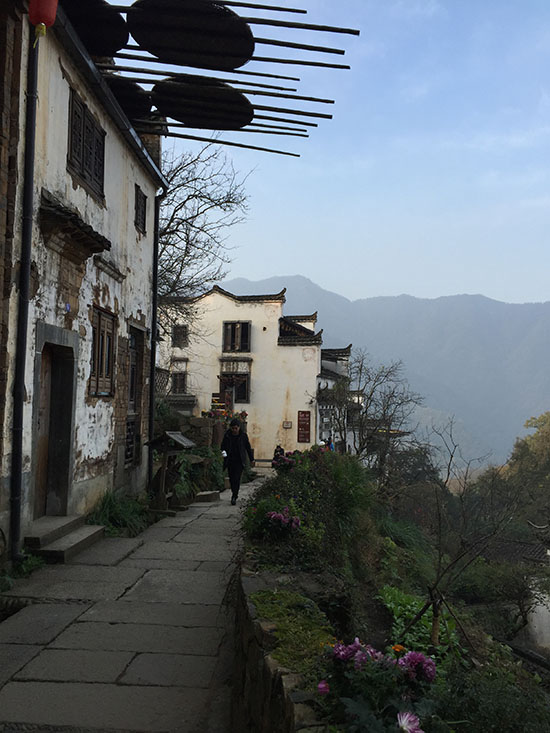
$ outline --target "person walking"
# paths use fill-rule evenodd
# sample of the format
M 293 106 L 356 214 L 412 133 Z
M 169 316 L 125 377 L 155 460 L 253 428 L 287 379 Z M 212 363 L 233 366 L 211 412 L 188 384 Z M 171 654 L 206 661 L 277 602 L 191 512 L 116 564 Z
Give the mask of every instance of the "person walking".
M 247 434 L 241 428 L 241 423 L 237 418 L 233 418 L 230 423 L 230 428 L 226 431 L 221 444 L 221 450 L 225 452 L 224 465 L 228 470 L 232 495 L 231 504 L 235 506 L 238 496 L 242 472 L 246 464 L 247 454 L 249 458 L 251 466 L 254 466 L 253 454 Z

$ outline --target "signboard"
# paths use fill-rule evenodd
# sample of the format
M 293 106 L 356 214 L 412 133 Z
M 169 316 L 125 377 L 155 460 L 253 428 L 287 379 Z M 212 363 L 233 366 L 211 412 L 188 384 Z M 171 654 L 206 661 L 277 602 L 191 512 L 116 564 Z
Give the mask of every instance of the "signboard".
M 311 442 L 310 437 L 311 411 L 298 411 L 298 426 L 297 430 L 298 434 L 297 441 L 299 443 L 307 443 Z
M 292 421 L 283 421 L 283 425 L 282 423 L 284 429 L 291 429 L 292 427 Z

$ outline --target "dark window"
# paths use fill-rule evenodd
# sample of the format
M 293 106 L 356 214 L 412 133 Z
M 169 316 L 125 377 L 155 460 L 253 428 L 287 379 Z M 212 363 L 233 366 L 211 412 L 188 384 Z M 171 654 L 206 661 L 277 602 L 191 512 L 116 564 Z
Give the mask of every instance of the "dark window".
M 187 347 L 189 343 L 188 325 L 174 325 L 172 328 L 172 347 L 182 348 Z
M 90 392 L 94 395 L 101 396 L 112 396 L 114 392 L 115 341 L 115 319 L 112 315 L 94 308 L 92 319 L 92 346 Z
M 135 226 L 141 233 L 146 234 L 146 215 L 147 197 L 136 183 L 135 188 Z
M 128 344 L 128 411 L 126 425 L 125 461 L 126 466 L 138 464 L 141 459 L 141 437 L 140 433 L 141 419 L 140 413 L 142 394 L 143 370 L 144 333 L 139 330 L 130 326 Z
M 223 327 L 223 352 L 250 352 L 250 338 L 251 326 L 250 322 L 224 322 Z
M 173 394 L 186 394 L 186 388 L 187 376 L 185 372 L 173 372 L 172 375 L 172 386 L 171 390 Z
M 133 417 L 128 417 L 126 421 L 125 455 L 125 462 L 126 466 L 133 464 L 139 463 L 139 459 L 141 455 L 141 439 L 139 433 L 139 418 Z
M 229 392 L 232 397 L 232 403 L 250 403 L 250 374 L 222 374 L 220 377 L 220 393 L 224 395 Z
M 104 152 L 105 132 L 99 125 L 87 107 L 82 101 L 75 91 L 71 89 L 69 115 L 69 138 L 68 167 L 75 174 L 95 193 L 103 197 L 104 175 Z

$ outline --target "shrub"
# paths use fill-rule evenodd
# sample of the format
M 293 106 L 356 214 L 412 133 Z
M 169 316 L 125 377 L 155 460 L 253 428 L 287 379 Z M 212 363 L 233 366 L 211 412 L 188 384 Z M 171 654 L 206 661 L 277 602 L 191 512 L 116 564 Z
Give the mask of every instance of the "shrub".
M 334 568 L 342 568 L 347 564 L 350 545 L 354 535 L 359 511 L 369 505 L 372 491 L 366 472 L 354 457 L 313 449 L 296 455 L 293 465 L 289 468 L 279 472 L 275 478 L 264 483 L 251 497 L 250 506 L 258 506 L 260 501 L 267 500 L 269 506 L 270 497 L 279 496 L 285 507 L 292 500 L 299 509 L 302 530 L 298 541 L 305 542 L 309 540 L 305 548 L 305 554 L 301 561 L 303 567 L 311 568 L 313 563 L 322 568 L 328 564 Z
M 398 723 L 407 720 L 412 724 L 410 730 L 420 731 L 420 718 L 430 715 L 434 707 L 428 696 L 436 675 L 436 664 L 432 658 L 416 651 L 406 651 L 402 646 L 394 646 L 390 653 L 385 654 L 356 638 L 351 644 L 337 643 L 328 653 L 329 661 L 326 676 L 318 685 L 318 692 L 325 697 L 324 706 L 330 708 L 333 716 L 349 725 L 345 730 L 354 731 L 396 731 Z
M 432 615 L 430 610 L 426 611 L 418 621 L 405 634 L 405 629 L 425 604 L 425 599 L 404 592 L 393 586 L 384 586 L 380 591 L 380 598 L 384 603 L 393 616 L 392 638 L 407 647 L 425 651 L 431 648 L 431 637 Z M 460 650 L 459 638 L 456 629 L 456 622 L 443 607 L 440 611 L 441 617 L 441 645 L 437 652 L 443 657 L 447 652 Z
M 117 495 L 112 492 L 106 492 L 103 496 L 94 510 L 88 517 L 87 523 L 105 525 L 106 535 L 117 536 L 126 533 L 131 537 L 136 536 L 150 525 L 150 520 L 147 508 L 145 504 L 133 498 Z

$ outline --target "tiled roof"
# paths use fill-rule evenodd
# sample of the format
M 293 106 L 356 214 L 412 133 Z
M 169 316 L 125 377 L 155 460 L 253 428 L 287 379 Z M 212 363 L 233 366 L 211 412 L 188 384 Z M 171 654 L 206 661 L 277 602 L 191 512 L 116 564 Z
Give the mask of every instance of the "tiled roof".
M 279 332 L 278 345 L 318 345 L 322 344 L 322 330 L 316 333 L 313 331 L 292 320 L 282 316 L 279 320 Z
M 321 354 L 322 360 L 332 361 L 336 361 L 343 358 L 349 357 L 351 353 L 352 346 L 351 342 L 347 347 L 336 349 L 323 348 Z
M 327 367 L 322 367 L 321 371 L 319 375 L 320 378 L 335 380 L 341 379 L 344 375 L 326 368 Z
M 237 302 L 279 302 L 284 303 L 286 300 L 285 296 L 286 288 L 283 288 L 279 293 L 273 294 L 245 295 L 237 295 L 223 289 L 219 285 L 214 285 L 210 290 L 200 295 L 191 297 L 177 296 L 167 296 L 160 299 L 160 302 L 164 304 L 190 303 L 195 302 L 214 293 L 218 293 L 227 297 Z
M 286 315 L 285 318 L 292 321 L 299 322 L 309 322 L 316 323 L 318 315 L 317 311 L 310 315 Z

